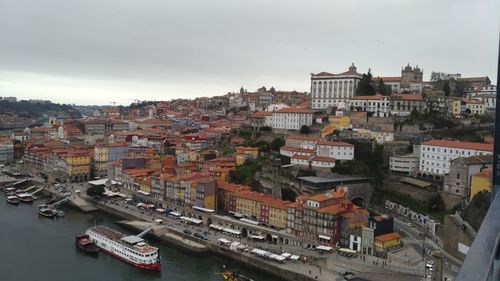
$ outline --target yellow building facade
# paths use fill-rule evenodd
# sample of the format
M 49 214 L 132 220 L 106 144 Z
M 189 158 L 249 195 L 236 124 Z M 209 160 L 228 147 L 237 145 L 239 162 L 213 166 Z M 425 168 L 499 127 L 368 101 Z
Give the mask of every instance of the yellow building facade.
M 350 118 L 346 116 L 329 116 L 329 124 L 326 125 L 321 131 L 321 136 L 324 137 L 331 134 L 337 129 L 344 129 L 349 127 L 350 125 Z
M 448 100 L 448 109 L 451 114 L 455 116 L 459 116 L 461 113 L 461 100 L 457 98 L 450 98 L 452 99 Z
M 87 151 L 77 152 L 71 152 L 66 155 L 66 162 L 67 174 L 71 182 L 77 182 L 86 181 L 90 180 L 90 157 Z
M 472 200 L 473 197 L 478 193 L 482 191 L 491 191 L 492 185 L 492 170 L 491 168 L 488 168 L 484 169 L 480 172 L 471 176 L 471 184 L 470 199 Z
M 236 150 L 236 166 L 239 166 L 244 164 L 247 160 L 251 160 L 256 159 L 258 158 L 258 154 L 259 152 L 257 147 L 237 147 Z
M 94 167 L 95 175 L 99 176 L 107 173 L 108 155 L 108 147 L 104 145 L 96 145 L 94 148 Z
M 270 207 L 269 212 L 269 225 L 272 225 L 278 228 L 283 228 L 283 229 L 287 227 L 287 211 L 285 206 L 282 206 L 285 208 L 280 208 Z
M 375 237 L 374 239 L 374 243 L 375 247 L 379 249 L 384 250 L 399 246 L 401 244 L 400 237 L 399 233 L 395 232 L 391 232 L 393 233 L 389 233 Z
M 243 198 L 239 196 L 236 196 L 236 212 L 249 216 L 257 220 L 260 220 L 261 216 L 261 206 L 259 201 Z

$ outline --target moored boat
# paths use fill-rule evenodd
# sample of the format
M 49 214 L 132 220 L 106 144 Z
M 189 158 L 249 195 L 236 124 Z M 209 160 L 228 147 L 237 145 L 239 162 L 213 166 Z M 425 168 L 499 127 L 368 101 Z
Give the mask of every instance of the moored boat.
M 20 193 L 16 195 L 18 197 L 21 202 L 28 203 L 32 203 L 33 201 L 33 196 L 32 198 L 31 194 L 27 193 Z
M 57 215 L 57 210 L 47 205 L 42 205 L 38 206 L 38 214 L 44 217 L 53 218 Z
M 144 239 L 138 236 L 132 235 L 128 236 L 105 226 L 95 226 L 88 229 L 85 233 L 88 235 L 90 240 L 95 243 L 100 250 L 115 257 L 120 260 L 142 269 L 153 270 L 157 271 L 161 270 L 161 260 L 158 248 L 152 246 L 145 243 Z
M 12 187 L 6 187 L 5 189 L 4 187 L 4 192 L 7 194 L 11 194 L 15 193 L 17 189 Z
M 6 196 L 6 201 L 11 204 L 16 205 L 20 204 L 18 203 L 20 202 L 18 197 L 14 195 L 10 195 Z
M 227 281 L 252 281 L 254 280 L 241 274 L 237 271 L 232 271 L 225 268 L 225 266 L 223 266 L 224 270 L 222 273 L 220 273 L 224 280 Z
M 75 242 L 77 248 L 82 251 L 88 254 L 94 254 L 94 255 L 98 254 L 99 250 L 97 246 L 94 242 L 90 240 L 89 236 L 86 234 L 78 234 L 80 235 L 76 235 Z

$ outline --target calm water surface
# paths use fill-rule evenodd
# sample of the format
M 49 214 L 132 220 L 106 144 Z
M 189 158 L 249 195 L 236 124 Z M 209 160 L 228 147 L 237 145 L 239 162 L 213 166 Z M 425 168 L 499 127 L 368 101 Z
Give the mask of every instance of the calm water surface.
M 99 212 L 88 214 L 84 214 L 69 208 L 63 208 L 66 214 L 65 218 L 55 220 L 39 217 L 36 212 L 37 201 L 32 205 L 22 204 L 15 206 L 6 203 L 3 191 L 0 195 L 0 281 L 100 281 L 131 281 L 152 280 L 219 281 L 223 278 L 215 273 L 220 272 L 222 264 L 237 267 L 230 260 L 214 256 L 194 257 L 182 252 L 164 245 L 159 245 L 158 241 L 148 241 L 152 244 L 160 247 L 162 258 L 162 273 L 150 272 L 137 269 L 103 253 L 96 257 L 90 257 L 76 250 L 74 243 L 74 235 L 83 231 L 94 223 L 107 225 L 122 232 L 132 233 L 128 230 L 122 228 L 114 223 L 118 218 Z M 241 268 L 243 273 L 257 281 L 270 281 L 274 279 L 249 269 Z

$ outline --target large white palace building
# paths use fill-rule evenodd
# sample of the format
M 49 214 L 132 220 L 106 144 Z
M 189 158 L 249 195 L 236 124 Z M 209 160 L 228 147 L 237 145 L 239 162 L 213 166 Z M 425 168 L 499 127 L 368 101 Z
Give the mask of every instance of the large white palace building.
M 358 73 L 356 68 L 353 63 L 347 72 L 345 72 L 338 74 L 323 72 L 316 74 L 311 74 L 311 108 L 314 110 L 324 110 L 330 107 L 345 108 L 349 102 L 350 99 L 355 95 L 358 84 L 362 77 L 362 74 Z

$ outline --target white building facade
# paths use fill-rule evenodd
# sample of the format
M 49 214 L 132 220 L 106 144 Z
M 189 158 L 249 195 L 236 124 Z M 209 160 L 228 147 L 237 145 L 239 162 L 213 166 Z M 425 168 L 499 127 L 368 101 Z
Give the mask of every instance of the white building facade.
M 290 163 L 293 164 L 311 167 L 322 168 L 330 168 L 334 167 L 337 160 L 342 160 L 346 161 L 354 159 L 354 145 L 344 142 L 332 142 L 316 136 L 307 136 L 297 135 L 288 137 L 284 146 L 280 148 L 280 154 L 284 156 L 290 157 Z
M 283 108 L 272 113 L 272 120 L 271 127 L 275 130 L 299 130 L 303 125 L 309 126 L 313 124 L 313 114 L 310 110 L 303 108 L 295 108 L 292 107 L 288 108 Z
M 9 163 L 14 161 L 14 144 L 12 140 L 0 140 L 0 163 L 4 164 L 5 163 Z
M 389 116 L 390 108 L 390 104 L 389 97 L 378 94 L 371 96 L 356 96 L 351 98 L 349 102 L 349 107 L 351 111 L 366 112 L 371 113 L 377 117 L 384 117 Z
M 449 173 L 450 169 L 450 162 L 455 159 L 461 157 L 466 157 L 482 155 L 491 155 L 493 152 L 493 145 L 491 144 L 468 142 L 464 142 L 448 140 L 431 140 L 421 144 L 420 149 L 420 161 L 419 170 L 422 174 L 433 175 L 437 175 L 441 176 Z
M 311 74 L 311 108 L 314 110 L 325 110 L 329 107 L 343 108 L 355 94 L 358 86 L 358 84 L 362 77 L 363 76 L 359 73 L 353 63 L 347 72 L 345 72 L 338 74 L 323 72 L 316 74 Z
M 390 159 L 390 172 L 392 173 L 412 176 L 413 175 L 419 170 L 419 164 L 420 162 L 418 156 L 411 154 L 407 155 L 391 156 Z

